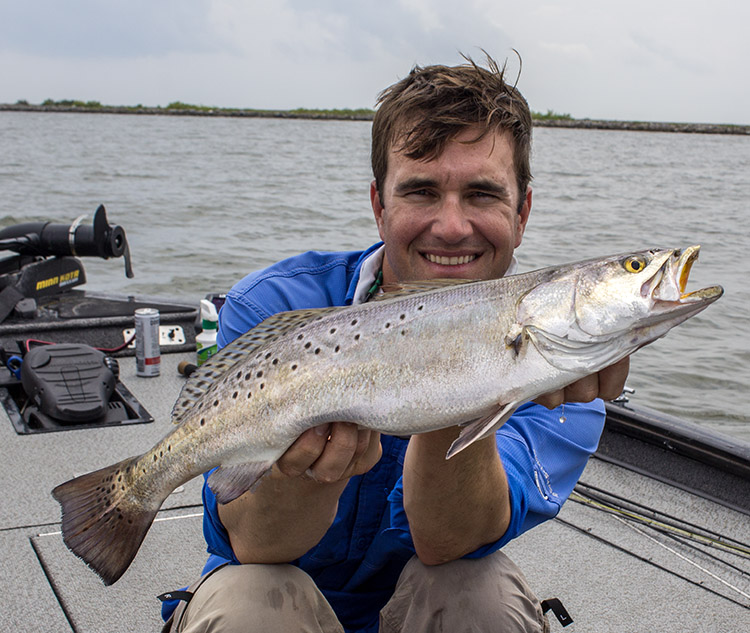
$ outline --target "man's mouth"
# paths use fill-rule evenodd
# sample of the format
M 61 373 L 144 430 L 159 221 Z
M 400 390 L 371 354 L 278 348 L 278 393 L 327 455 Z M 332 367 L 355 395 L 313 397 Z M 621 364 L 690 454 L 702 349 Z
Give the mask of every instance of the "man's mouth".
M 447 266 L 456 266 L 470 263 L 478 257 L 477 254 L 457 256 L 440 256 L 429 253 L 425 253 L 423 256 L 432 263 Z

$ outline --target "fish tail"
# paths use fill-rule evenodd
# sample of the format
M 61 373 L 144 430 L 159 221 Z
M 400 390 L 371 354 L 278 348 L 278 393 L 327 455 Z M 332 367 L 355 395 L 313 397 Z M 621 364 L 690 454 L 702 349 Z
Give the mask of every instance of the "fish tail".
M 157 505 L 137 503 L 129 494 L 128 476 L 140 458 L 134 457 L 105 468 L 77 477 L 56 487 L 51 494 L 62 506 L 62 531 L 64 543 L 99 575 L 108 586 L 118 580 L 132 562 L 163 500 L 159 499 Z

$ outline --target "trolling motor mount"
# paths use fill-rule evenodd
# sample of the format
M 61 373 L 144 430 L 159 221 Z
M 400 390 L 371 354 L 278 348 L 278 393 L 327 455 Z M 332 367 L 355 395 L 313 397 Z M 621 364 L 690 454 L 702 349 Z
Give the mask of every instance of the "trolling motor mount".
M 101 204 L 95 212 L 92 225 L 82 225 L 83 215 L 69 225 L 40 222 L 23 223 L 0 230 L 0 251 L 7 250 L 17 254 L 0 260 L 0 322 L 4 321 L 14 310 L 22 317 L 33 315 L 39 298 L 62 293 L 85 282 L 85 273 L 78 256 L 93 256 L 105 259 L 123 256 L 125 264 L 126 277 L 132 278 L 133 274 L 129 249 L 124 229 L 117 225 L 108 224 L 105 207 Z

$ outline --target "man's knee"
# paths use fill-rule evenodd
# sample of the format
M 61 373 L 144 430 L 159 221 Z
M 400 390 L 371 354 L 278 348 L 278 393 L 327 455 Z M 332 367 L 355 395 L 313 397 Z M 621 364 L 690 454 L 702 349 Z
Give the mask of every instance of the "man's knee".
M 402 573 L 393 598 L 381 612 L 381 630 L 386 631 L 401 631 L 414 630 L 415 625 L 426 632 L 432 630 L 438 618 L 445 630 L 452 630 L 450 626 L 471 625 L 478 630 L 515 631 L 544 631 L 546 624 L 539 601 L 531 590 L 521 570 L 501 551 L 479 559 L 462 559 L 441 565 L 427 566 L 414 557 L 407 564 Z
M 176 631 L 187 633 L 193 630 L 258 631 L 268 632 L 295 630 L 304 622 L 307 630 L 335 631 L 342 630 L 331 608 L 312 580 L 306 573 L 291 565 L 228 565 L 213 574 L 198 587 L 187 606 Z

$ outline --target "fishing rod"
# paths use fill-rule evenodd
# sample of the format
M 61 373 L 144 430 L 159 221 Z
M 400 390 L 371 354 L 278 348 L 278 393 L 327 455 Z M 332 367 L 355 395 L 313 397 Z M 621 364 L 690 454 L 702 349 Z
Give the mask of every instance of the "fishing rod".
M 707 551 L 698 545 L 719 549 L 724 553 L 731 554 L 746 560 L 750 559 L 750 546 L 732 538 L 714 531 L 589 484 L 580 482 L 570 497 L 571 501 L 613 516 L 617 520 L 712 578 L 734 592 L 749 600 L 750 594 L 717 575 L 697 562 L 664 544 L 635 525 L 648 527 L 724 567 L 730 568 L 745 578 L 750 574 L 747 570 Z M 742 602 L 707 586 L 701 581 L 694 580 L 629 549 L 568 520 L 556 517 L 561 523 L 613 548 L 733 603 L 750 611 L 750 602 Z

